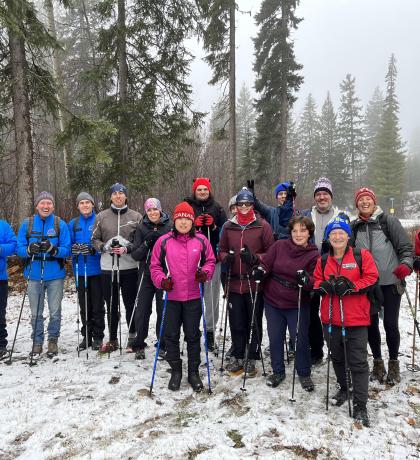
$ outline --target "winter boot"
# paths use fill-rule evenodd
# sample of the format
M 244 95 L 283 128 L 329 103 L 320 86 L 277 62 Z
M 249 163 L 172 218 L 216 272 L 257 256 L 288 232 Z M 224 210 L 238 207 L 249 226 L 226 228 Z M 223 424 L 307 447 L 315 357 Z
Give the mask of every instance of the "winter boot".
M 285 373 L 280 374 L 278 373 L 273 373 L 267 378 L 267 382 L 266 382 L 269 387 L 274 387 L 272 388 L 278 387 L 281 382 L 284 381 L 286 376 Z
M 383 383 L 386 373 L 384 365 L 384 362 L 382 358 L 377 358 L 379 359 L 374 359 L 373 363 L 373 367 L 372 371 L 370 375 L 370 381 L 378 381 L 379 383 Z
M 248 359 L 248 361 L 246 367 L 246 372 L 248 377 L 255 377 L 257 373 L 256 364 L 256 360 L 252 359 Z
M 199 375 L 199 370 L 198 372 L 199 364 L 200 363 L 193 363 L 195 364 L 190 364 L 188 367 L 188 381 L 195 392 L 201 392 L 203 389 L 203 383 Z
M 145 353 L 145 349 L 144 348 L 142 349 L 137 349 L 135 353 L 135 359 L 138 360 L 142 360 L 146 359 Z
M 78 349 L 80 350 L 78 351 L 86 350 L 86 338 L 84 337 L 82 341 L 79 345 Z M 88 341 L 88 346 L 92 346 L 92 340 L 90 337 Z
M 182 378 L 182 360 L 176 360 L 174 361 L 170 361 L 169 363 L 171 367 L 171 377 L 169 382 L 168 387 L 171 391 L 178 391 L 180 388 L 180 386 Z
M 128 336 L 128 338 L 126 350 L 128 352 L 133 352 L 133 346 L 135 341 L 136 335 L 136 333 L 129 333 Z
M 98 338 L 94 338 L 92 342 L 92 350 L 96 351 L 101 349 L 103 342 L 103 340 Z
M 393 386 L 401 381 L 400 374 L 399 360 L 392 360 L 390 359 L 388 363 L 388 373 L 386 379 L 386 383 Z
M 336 394 L 332 396 L 332 402 L 333 400 L 335 406 L 342 406 L 347 400 L 347 388 L 343 387 L 340 387 Z
M 243 373 L 244 372 L 243 363 L 243 359 L 233 358 L 231 362 L 228 364 L 226 368 L 230 376 L 237 376 Z
M 361 423 L 363 426 L 368 427 L 370 426 L 370 423 L 367 411 L 366 404 L 366 403 L 359 402 L 355 402 L 353 406 L 353 417 L 355 421 Z
M 41 355 L 43 351 L 42 346 L 42 344 L 34 344 L 32 351 L 30 352 L 30 356 L 33 355 L 31 356 Z
M 303 389 L 308 392 L 310 392 L 314 391 L 314 384 L 311 378 L 311 376 L 299 376 L 299 380 Z
M 109 341 L 101 346 L 99 351 L 101 352 L 99 353 L 108 353 L 113 352 L 117 350 L 119 345 L 118 340 L 111 340 L 113 341 Z
M 7 347 L 1 347 L 0 350 L 0 360 L 6 357 L 8 353 L 7 349 L 5 348 Z
M 48 342 L 47 356 L 50 357 L 56 356 L 58 354 L 58 350 L 57 339 L 49 339 Z
M 225 358 L 226 360 L 230 360 L 232 357 L 234 352 L 234 348 L 233 344 L 232 344 L 228 351 L 226 353 Z
M 207 340 L 208 350 L 212 352 L 215 350 L 214 333 L 213 331 L 209 331 L 208 329 L 206 336 Z

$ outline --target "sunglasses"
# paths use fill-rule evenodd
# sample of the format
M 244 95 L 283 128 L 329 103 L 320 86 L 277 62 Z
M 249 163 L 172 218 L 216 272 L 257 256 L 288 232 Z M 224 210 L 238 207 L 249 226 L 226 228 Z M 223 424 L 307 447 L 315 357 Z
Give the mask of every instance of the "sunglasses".
M 253 205 L 253 203 L 249 202 L 240 202 L 235 204 L 237 205 L 235 206 L 240 207 L 249 207 Z

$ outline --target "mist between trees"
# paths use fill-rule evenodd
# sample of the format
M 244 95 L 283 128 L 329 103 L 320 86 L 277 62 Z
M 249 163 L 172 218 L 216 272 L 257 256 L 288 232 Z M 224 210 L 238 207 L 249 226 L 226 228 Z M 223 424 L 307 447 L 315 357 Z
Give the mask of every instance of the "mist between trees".
M 56 197 L 58 214 L 67 219 L 75 213 L 74 196 L 83 189 L 89 191 L 103 207 L 108 205 L 108 186 L 119 180 L 128 185 L 130 206 L 138 209 L 147 196 L 158 196 L 168 210 L 190 192 L 193 178 L 199 175 L 210 176 L 217 201 L 226 206 L 229 199 L 250 177 L 256 180 L 256 193 L 264 200 L 273 200 L 272 189 L 281 180 L 294 180 L 297 185 L 298 206 L 311 205 L 313 180 L 325 174 L 333 183 L 336 203 L 341 206 L 351 205 L 354 188 L 372 185 L 386 208 L 391 197 L 400 216 L 406 191 L 419 189 L 420 154 L 408 157 L 399 134 L 396 57 L 390 57 L 383 85 L 379 84 L 367 106 L 363 108 L 358 99 L 355 76 L 347 75 L 340 84 L 341 104 L 335 110 L 326 89 L 326 100 L 319 106 L 309 94 L 303 112 L 295 117 L 293 106 L 304 77 L 304 69 L 294 54 L 292 33 L 303 19 L 295 16 L 297 0 L 264 0 L 255 18 L 258 28 L 255 40 L 255 79 L 256 100 L 245 86 L 237 93 L 235 85 L 235 16 L 241 13 L 241 1 L 221 0 L 44 0 L 33 3 L 26 0 L 5 0 L 0 7 L 0 107 L 1 157 L 0 194 L 3 216 L 15 226 L 33 212 L 33 195 L 42 190 L 50 190 Z M 208 130 L 203 130 L 205 114 L 194 111 L 190 85 L 186 82 L 193 57 L 184 43 L 194 35 L 200 39 L 212 72 L 209 84 L 222 85 L 224 96 L 213 109 Z

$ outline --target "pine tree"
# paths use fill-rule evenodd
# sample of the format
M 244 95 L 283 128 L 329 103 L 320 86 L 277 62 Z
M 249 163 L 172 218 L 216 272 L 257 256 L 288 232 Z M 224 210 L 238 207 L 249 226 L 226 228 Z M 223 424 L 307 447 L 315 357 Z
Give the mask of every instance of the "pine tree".
M 297 29 L 301 19 L 294 16 L 298 0 L 263 0 L 259 12 L 256 16 L 256 22 L 259 29 L 257 37 L 254 41 L 255 49 L 255 60 L 254 69 L 257 75 L 255 86 L 256 90 L 259 95 L 256 105 L 257 116 L 256 127 L 257 134 L 255 144 L 258 177 L 266 180 L 266 185 L 271 188 L 273 183 L 277 183 L 279 179 L 285 179 L 287 172 L 287 132 L 289 112 L 296 99 L 295 93 L 303 82 L 303 77 L 298 73 L 303 67 L 296 62 L 291 35 L 292 30 Z

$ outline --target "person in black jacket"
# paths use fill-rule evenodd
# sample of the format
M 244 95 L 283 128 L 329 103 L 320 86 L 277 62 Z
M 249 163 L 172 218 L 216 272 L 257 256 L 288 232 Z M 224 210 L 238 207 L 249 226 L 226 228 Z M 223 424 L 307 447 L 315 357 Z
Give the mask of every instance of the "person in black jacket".
M 215 201 L 212 195 L 210 179 L 202 177 L 194 179 L 192 190 L 192 196 L 184 199 L 193 207 L 195 215 L 195 227 L 200 230 L 210 241 L 213 251 L 217 258 L 217 248 L 220 237 L 220 231 L 223 225 L 227 220 L 226 213 L 220 204 Z M 206 308 L 205 316 L 207 328 L 207 341 L 209 350 L 214 352 L 214 337 L 219 315 L 219 306 L 221 267 L 220 261 L 216 265 L 213 277 L 211 281 L 205 289 L 204 297 Z
M 136 294 L 138 302 L 134 317 L 135 329 L 137 334 L 132 344 L 136 359 L 145 359 L 145 349 L 146 345 L 145 341 L 148 335 L 149 323 L 150 316 L 152 312 L 152 306 L 153 298 L 156 297 L 156 307 L 157 311 L 156 332 L 158 338 L 162 318 L 163 302 L 163 293 L 162 289 L 157 289 L 152 282 L 149 269 L 152 250 L 155 243 L 159 237 L 167 233 L 171 230 L 171 226 L 168 214 L 162 210 L 161 202 L 155 198 L 150 198 L 145 201 L 144 207 L 146 215 L 136 229 L 131 257 L 140 263 L 139 274 L 140 291 Z M 165 345 L 162 339 L 161 346 L 161 357 L 165 355 Z

